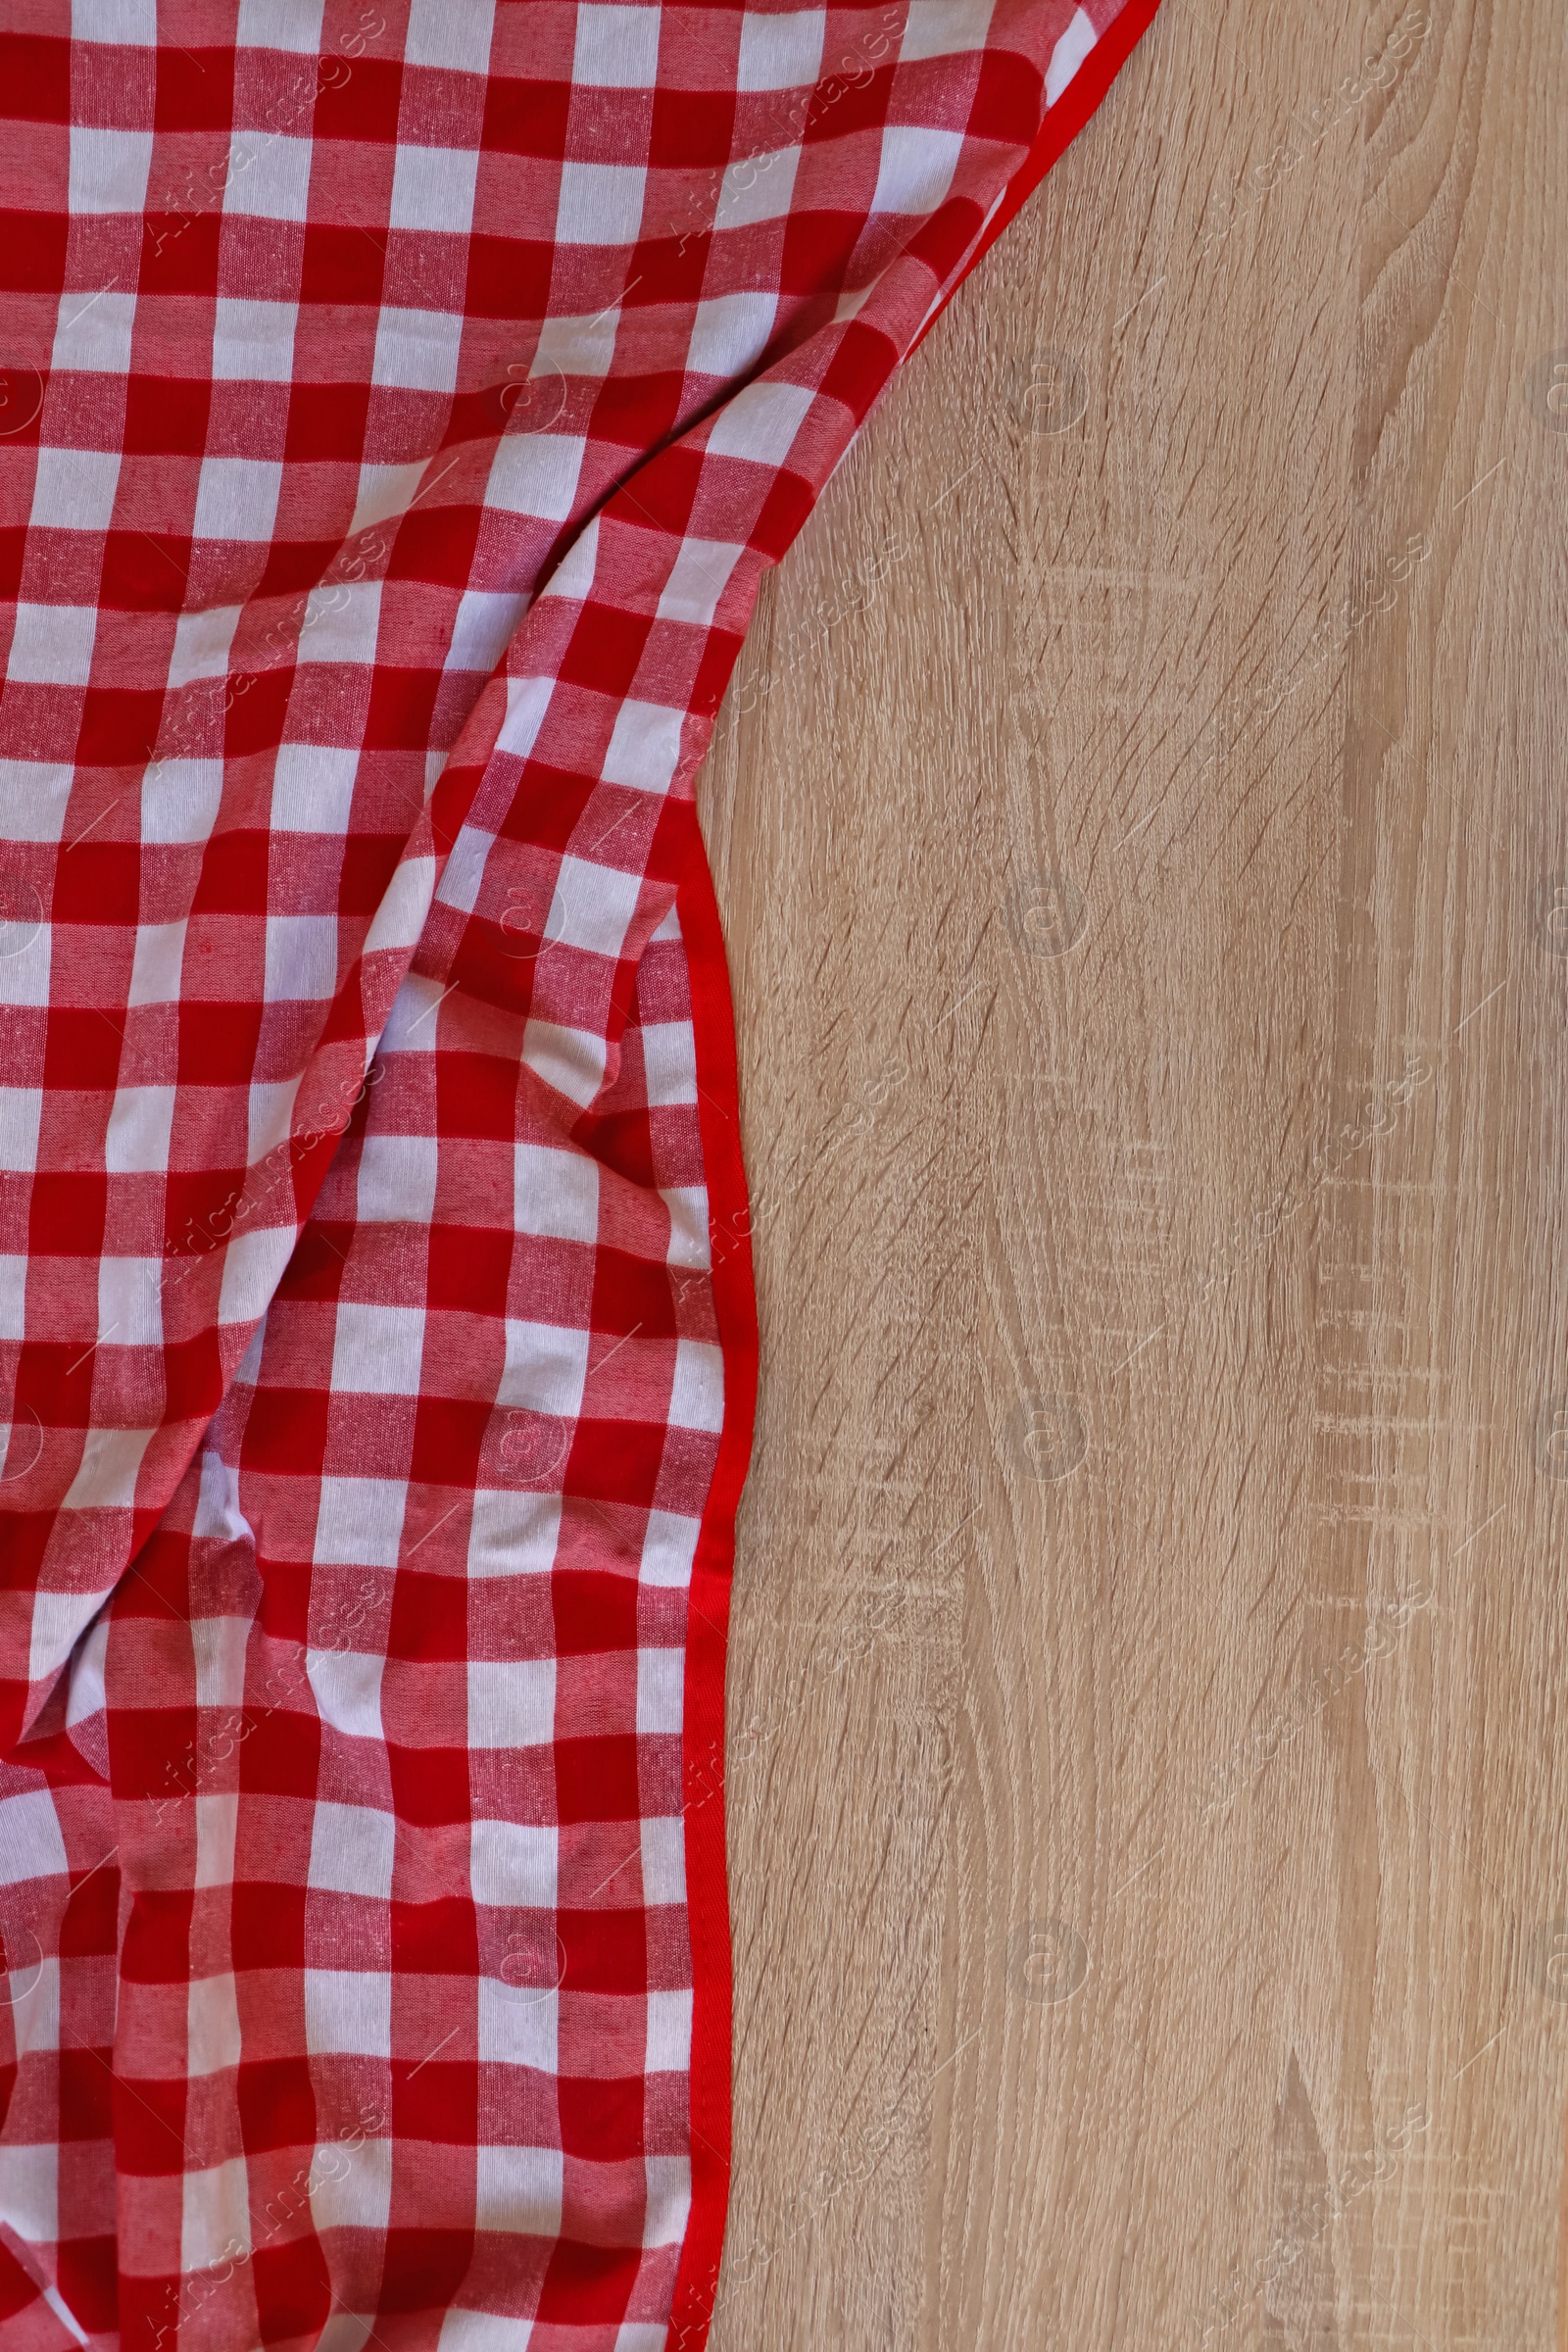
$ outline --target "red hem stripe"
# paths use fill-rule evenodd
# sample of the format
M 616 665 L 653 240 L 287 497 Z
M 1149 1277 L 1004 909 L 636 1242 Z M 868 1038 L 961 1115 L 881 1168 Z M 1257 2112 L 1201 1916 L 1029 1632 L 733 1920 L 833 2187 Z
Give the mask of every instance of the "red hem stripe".
M 759 1353 L 748 1191 L 741 1147 L 733 1004 L 721 922 L 706 849 L 699 834 L 676 898 L 688 956 L 702 1142 L 709 1194 L 713 1295 L 724 1367 L 723 1429 L 694 1561 L 685 1668 L 684 1757 L 687 1886 L 694 1992 L 691 2069 L 692 2206 L 672 2301 L 669 2352 L 699 2352 L 707 2340 L 716 2288 L 726 2221 L 731 2148 L 731 1966 L 723 1786 L 725 1668 L 735 1518 L 752 1452 Z

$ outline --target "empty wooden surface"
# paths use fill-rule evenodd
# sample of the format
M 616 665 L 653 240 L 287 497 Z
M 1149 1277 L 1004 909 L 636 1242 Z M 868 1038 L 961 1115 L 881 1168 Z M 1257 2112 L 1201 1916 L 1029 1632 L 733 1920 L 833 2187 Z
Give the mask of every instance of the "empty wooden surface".
M 1434 0 L 1418 32 L 1393 8 L 1169 0 L 1107 104 L 908 365 L 764 598 L 701 789 L 734 968 L 763 1345 L 759 1435 L 737 1556 L 729 1775 L 736 1970 L 736 2169 L 715 2352 L 1399 2345 L 1532 2352 L 1560 2344 L 1568 2014 L 1568 1264 L 1564 1168 L 1568 944 L 1564 523 L 1568 516 L 1568 42 L 1548 0 Z

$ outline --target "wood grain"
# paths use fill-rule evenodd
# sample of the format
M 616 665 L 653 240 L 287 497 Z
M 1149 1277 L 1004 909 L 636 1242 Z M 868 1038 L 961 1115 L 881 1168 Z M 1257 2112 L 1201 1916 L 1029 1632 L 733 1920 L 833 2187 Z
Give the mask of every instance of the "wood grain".
M 1568 965 L 1564 527 L 1568 507 L 1568 46 L 1545 0 L 1435 0 L 1413 40 L 1396 9 L 1169 0 L 1106 105 L 911 362 L 764 597 L 701 789 L 734 968 L 764 1349 L 759 1434 L 737 1558 L 729 1775 L 736 1966 L 736 2174 L 714 2352 L 1409 2346 L 1545 2352 L 1560 2336 L 1568 2009 L 1568 1771 L 1561 1723 L 1568 1630 L 1568 1231 L 1563 1189 Z

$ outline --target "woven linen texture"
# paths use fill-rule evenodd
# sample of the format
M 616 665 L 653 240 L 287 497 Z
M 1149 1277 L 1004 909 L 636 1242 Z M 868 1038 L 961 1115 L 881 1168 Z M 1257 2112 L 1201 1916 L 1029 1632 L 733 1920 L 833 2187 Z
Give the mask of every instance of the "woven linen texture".
M 246 2352 L 260 2344 L 642 2352 L 702 2340 L 704 2293 L 671 2325 L 693 2196 L 693 1942 L 686 1856 L 705 1767 L 685 1743 L 689 1586 L 727 1413 L 694 1026 L 695 972 L 676 896 L 700 852 L 691 788 L 764 569 L 789 544 L 879 391 L 962 269 L 1043 124 L 1119 15 L 1118 0 L 931 0 L 782 10 L 526 0 L 13 0 L 0 34 L 0 1911 L 11 1998 L 0 2010 L 0 2340 L 5 2352 Z

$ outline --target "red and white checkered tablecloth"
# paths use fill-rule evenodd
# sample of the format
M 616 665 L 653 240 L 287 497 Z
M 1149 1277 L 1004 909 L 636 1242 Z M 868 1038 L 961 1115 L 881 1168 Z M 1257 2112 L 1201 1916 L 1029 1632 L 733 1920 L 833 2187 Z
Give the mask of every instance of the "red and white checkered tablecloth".
M 0 35 L 0 1920 L 10 1998 L 0 2009 L 0 2352 L 249 2352 L 255 2345 L 451 2352 L 698 2352 L 715 2288 L 728 2163 L 729 1983 L 722 1833 L 723 1650 L 731 1526 L 748 1451 L 755 1347 L 726 978 L 691 788 L 765 566 L 781 557 L 887 379 L 972 260 L 1104 93 L 1153 0 L 885 0 L 831 8 L 509 0 L 11 0 Z

